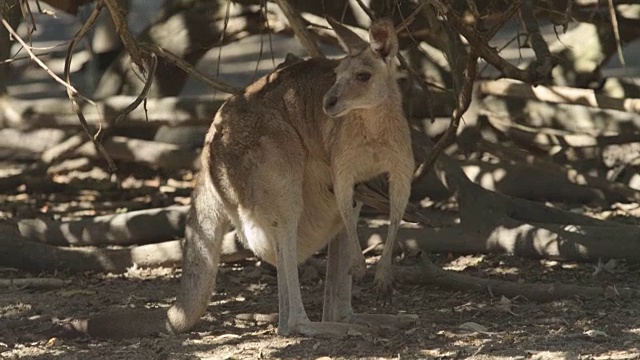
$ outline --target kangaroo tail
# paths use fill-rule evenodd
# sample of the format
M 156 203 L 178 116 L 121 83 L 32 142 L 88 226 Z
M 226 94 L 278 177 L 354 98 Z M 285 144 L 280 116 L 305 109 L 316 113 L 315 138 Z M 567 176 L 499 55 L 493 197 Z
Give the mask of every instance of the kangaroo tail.
M 201 172 L 192 196 L 192 206 L 187 218 L 183 251 L 183 266 L 179 292 L 175 303 L 167 310 L 142 311 L 134 310 L 96 316 L 90 319 L 76 320 L 62 327 L 65 332 L 78 333 L 100 338 L 118 338 L 143 337 L 161 333 L 175 334 L 189 330 L 200 318 L 205 311 L 214 287 L 220 259 L 223 237 L 229 227 L 229 221 L 224 211 L 224 207 L 212 183 L 206 166 Z

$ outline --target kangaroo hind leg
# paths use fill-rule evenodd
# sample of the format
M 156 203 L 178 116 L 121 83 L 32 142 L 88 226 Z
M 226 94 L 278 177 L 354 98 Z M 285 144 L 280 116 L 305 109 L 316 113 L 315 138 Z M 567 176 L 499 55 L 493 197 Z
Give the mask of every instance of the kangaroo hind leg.
M 343 322 L 371 326 L 375 327 L 404 328 L 411 326 L 417 321 L 417 315 L 407 314 L 401 315 L 354 313 L 351 302 L 352 282 L 352 277 L 349 272 L 350 257 L 349 252 L 352 248 L 348 235 L 342 232 L 329 244 L 328 249 L 327 268 L 324 297 L 323 316 L 323 321 L 328 322 Z
M 246 242 L 257 255 L 276 265 L 277 269 L 279 319 L 277 332 L 282 335 L 299 335 L 317 337 L 343 337 L 356 329 L 360 332 L 367 330 L 360 326 L 349 324 L 314 322 L 310 321 L 303 305 L 298 272 L 298 241 L 305 242 L 304 238 L 298 239 L 300 222 L 304 212 L 303 179 L 303 167 L 301 163 L 296 164 L 294 157 L 276 156 L 269 154 L 269 166 L 263 166 L 252 173 L 252 196 L 247 204 L 239 209 L 239 220 Z

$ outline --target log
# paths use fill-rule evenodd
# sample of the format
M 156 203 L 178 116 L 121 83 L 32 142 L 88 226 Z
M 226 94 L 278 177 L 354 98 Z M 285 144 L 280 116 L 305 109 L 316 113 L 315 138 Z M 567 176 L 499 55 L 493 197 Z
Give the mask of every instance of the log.
M 194 96 L 192 97 L 168 97 L 157 99 L 147 99 L 147 105 L 138 107 L 126 116 L 117 126 L 122 127 L 133 126 L 154 127 L 162 125 L 206 125 L 210 124 L 215 113 L 222 103 L 223 99 L 215 99 L 209 96 Z M 51 128 L 80 127 L 77 115 L 66 98 L 51 98 L 27 100 L 4 97 L 0 99 L 0 127 L 17 128 Z M 89 104 L 82 104 L 82 111 L 89 125 L 96 128 L 100 126 L 109 127 L 116 118 L 135 100 L 135 96 L 113 96 L 100 101 L 96 101 L 96 106 Z
M 497 164 L 473 160 L 459 162 L 462 168 L 469 178 L 489 190 L 496 191 L 513 196 L 536 200 L 543 199 L 551 201 L 561 201 L 569 203 L 594 203 L 602 199 L 600 193 L 582 184 L 575 184 L 567 178 L 557 174 L 548 174 L 544 178 L 540 178 L 533 168 L 528 166 L 503 162 Z M 140 162 L 154 167 L 168 170 L 185 169 L 197 170 L 199 166 L 199 155 L 197 151 L 171 144 L 165 143 L 116 136 L 103 140 L 103 145 L 113 159 L 130 162 Z M 93 158 L 100 158 L 92 143 L 87 143 L 77 150 L 77 154 Z M 440 188 L 428 189 L 424 195 L 434 198 L 439 198 L 443 195 Z
M 0 129 L 0 149 L 6 149 L 15 152 L 23 152 L 35 154 L 39 154 L 59 143 L 63 141 L 66 135 L 64 130 L 51 128 L 44 128 L 27 131 L 22 131 L 18 129 L 9 128 Z
M 610 109 L 628 112 L 640 113 L 640 99 L 628 98 L 629 99 L 617 98 L 613 98 L 605 95 L 601 95 L 590 89 L 585 89 L 560 86 L 547 86 L 539 85 L 535 86 L 517 81 L 502 79 L 491 81 L 479 81 L 478 88 L 481 94 L 488 95 L 503 96 L 537 100 L 550 103 L 582 105 L 604 109 Z
M 526 199 L 534 201 L 548 201 L 572 204 L 594 204 L 602 201 L 602 195 L 596 190 L 584 185 L 575 183 L 557 173 L 547 172 L 542 177 L 539 170 L 525 164 L 505 161 L 500 161 L 495 163 L 479 160 L 466 160 L 460 162 L 461 168 L 470 180 L 487 190 L 494 191 L 517 198 Z M 620 196 L 615 200 L 621 200 Z
M 520 296 L 529 301 L 540 303 L 568 299 L 579 298 L 583 300 L 606 299 L 617 297 L 629 299 L 634 299 L 640 296 L 640 291 L 626 288 L 615 288 L 611 286 L 600 286 L 594 287 L 560 283 L 548 284 L 538 284 L 520 283 L 488 278 L 480 278 L 442 269 L 427 260 L 419 266 L 403 267 L 395 267 L 394 270 L 402 283 L 416 285 L 433 287 L 434 285 L 444 289 L 466 292 L 470 290 L 485 293 L 493 297 L 505 296 L 510 299 Z
M 102 144 L 111 157 L 115 160 L 144 163 L 153 167 L 169 170 L 191 169 L 195 170 L 199 168 L 199 151 L 182 147 L 178 145 L 160 142 L 137 139 L 119 136 L 114 136 L 104 140 Z M 75 151 L 79 155 L 94 158 L 100 158 L 100 156 L 91 142 L 87 142 Z
M 638 236 L 640 229 L 634 226 L 619 224 L 608 227 L 529 223 L 508 218 L 504 218 L 498 223 L 489 224 L 474 231 L 461 224 L 438 229 L 406 225 L 398 230 L 396 252 L 402 251 L 407 254 L 415 254 L 421 252 L 431 253 L 476 254 L 506 254 L 533 259 L 549 259 L 561 261 L 595 261 L 599 259 L 625 259 L 631 262 L 640 262 L 640 243 Z M 388 228 L 385 224 L 374 227 L 360 227 L 359 231 L 362 248 L 374 248 L 382 245 Z
M 179 240 L 119 249 L 88 247 L 90 248 L 63 248 L 29 240 L 22 236 L 15 225 L 5 221 L 0 224 L 0 265 L 32 272 L 54 272 L 60 270 L 75 272 L 93 271 L 97 272 L 124 273 L 130 268 L 135 266 L 144 268 L 171 267 L 180 266 L 182 259 L 181 243 Z M 237 248 L 234 235 L 225 236 L 221 261 L 226 262 L 238 261 L 253 255 L 250 251 Z
M 46 290 L 50 289 L 54 289 L 64 287 L 72 282 L 69 280 L 65 280 L 54 278 L 14 278 L 10 279 L 0 279 L 0 288 L 25 288 Z
M 580 189 L 584 190 L 585 196 L 588 189 L 595 198 L 599 197 L 595 190 L 601 191 L 603 196 L 611 202 L 624 201 L 640 201 L 640 192 L 623 184 L 611 182 L 605 179 L 580 172 L 572 168 L 567 168 L 549 160 L 537 156 L 517 148 L 508 147 L 498 143 L 489 142 L 477 134 L 473 135 L 470 131 L 461 133 L 459 143 L 467 145 L 481 151 L 489 152 L 504 160 L 512 159 L 531 167 L 529 176 L 524 176 L 537 182 L 535 188 L 539 191 L 540 180 L 546 181 L 550 177 L 563 179 L 574 185 L 573 187 L 559 184 L 554 186 L 556 191 L 561 193 L 566 192 L 573 194 L 581 193 Z M 603 158 L 610 160 L 612 166 L 616 164 L 618 154 L 612 149 L 608 156 L 603 153 Z M 538 175 L 542 173 L 546 174 L 544 178 Z M 609 148 L 618 146 L 613 144 Z M 626 152 L 619 156 L 626 156 Z M 464 151 L 470 151 L 470 147 Z M 632 153 L 629 157 L 633 158 Z M 501 190 L 502 194 L 506 192 Z
M 25 219 L 19 220 L 17 225 L 21 235 L 28 239 L 37 241 L 52 245 L 68 246 L 72 245 L 76 246 L 89 245 L 93 246 L 116 245 L 124 246 L 145 243 L 154 243 L 177 239 L 184 235 L 185 218 L 190 206 L 171 206 L 166 208 L 162 208 L 134 211 L 123 214 L 108 215 L 65 222 L 40 219 Z

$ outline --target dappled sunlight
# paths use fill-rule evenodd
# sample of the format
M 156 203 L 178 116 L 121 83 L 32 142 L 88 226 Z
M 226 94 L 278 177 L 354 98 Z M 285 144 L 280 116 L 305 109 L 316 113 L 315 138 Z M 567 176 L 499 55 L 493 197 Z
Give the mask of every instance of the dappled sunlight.
M 640 115 L 638 5 L 614 2 L 600 7 L 585 1 L 556 4 L 536 2 L 392 1 L 380 8 L 366 1 L 321 1 L 230 2 L 209 0 L 152 2 L 133 0 L 83 4 L 78 1 L 20 1 L 2 11 L 0 46 L 0 232 L 0 358 L 105 358 L 361 359 L 475 358 L 480 359 L 627 359 L 640 357 L 639 299 L 640 226 Z M 355 312 L 418 315 L 407 329 L 388 328 L 379 322 L 339 340 L 277 335 L 279 305 L 288 306 L 292 296 L 278 296 L 277 269 L 256 258 L 232 236 L 225 236 L 222 254 L 212 254 L 209 239 L 200 233 L 190 242 L 183 279 L 181 267 L 186 216 L 207 130 L 224 101 L 237 94 L 224 109 L 237 107 L 205 140 L 222 145 L 205 148 L 205 164 L 220 193 L 217 202 L 195 193 L 203 232 L 215 232 L 205 219 L 209 210 L 219 214 L 222 202 L 241 202 L 244 210 L 255 211 L 255 199 L 294 192 L 264 185 L 259 171 L 246 171 L 244 145 L 269 143 L 264 125 L 286 112 L 291 119 L 267 130 L 282 136 L 281 164 L 314 157 L 321 160 L 305 167 L 331 165 L 340 129 L 355 126 L 345 142 L 345 153 L 360 140 L 375 144 L 346 170 L 395 154 L 384 146 L 408 141 L 392 135 L 405 120 L 378 133 L 366 134 L 367 118 L 337 118 L 320 127 L 308 104 L 327 95 L 317 90 L 333 81 L 333 64 L 319 60 L 303 63 L 316 44 L 329 59 L 345 55 L 338 42 L 357 44 L 372 35 L 372 58 L 389 69 L 400 63 L 400 72 L 386 81 L 378 97 L 395 102 L 372 115 L 387 126 L 394 117 L 383 115 L 392 107 L 410 123 L 415 162 L 425 176 L 416 174 L 393 256 L 380 261 L 388 230 L 389 199 L 386 191 L 365 194 L 363 183 L 355 188 L 356 199 L 364 203 L 357 231 L 367 266 L 364 278 L 338 292 L 352 291 Z M 326 277 L 326 252 L 322 249 L 298 267 L 300 291 L 310 320 L 323 318 Z M 101 318 L 105 326 L 122 333 L 153 328 L 138 339 L 63 338 L 57 330 L 66 321 Z M 275 244 L 265 245 L 257 225 L 245 220 L 241 227 L 251 246 L 273 263 Z M 354 68 L 344 97 L 353 97 L 381 74 Z M 303 191 L 322 192 L 332 208 L 337 174 L 323 168 L 326 179 Z M 384 295 L 372 282 L 377 269 L 388 269 L 393 257 L 393 284 Z M 371 15 L 391 17 L 387 33 L 367 32 Z M 337 40 L 326 19 L 337 19 L 356 33 Z M 267 153 L 259 153 L 255 168 L 273 170 Z M 167 308 L 181 334 L 166 335 Z M 272 172 L 275 186 L 288 182 L 291 172 Z M 218 255 L 223 259 L 217 279 L 202 275 L 212 271 Z M 395 46 L 379 46 L 397 35 L 401 57 L 395 59 Z M 241 89 L 277 68 L 282 70 L 262 83 Z M 79 109 L 74 109 L 66 92 L 73 94 L 79 89 Z M 329 227 L 320 215 L 309 220 L 318 228 Z M 297 158 L 285 147 L 301 139 Z M 77 40 L 71 61 L 67 65 L 66 49 Z M 306 70 L 315 62 L 327 64 L 316 73 Z M 444 144 L 433 166 L 425 161 Z M 219 159 L 238 144 L 233 160 Z M 83 24 L 92 31 L 71 40 Z M 101 146 L 118 168 L 108 167 Z M 253 192 L 235 183 L 258 184 Z M 370 53 L 351 46 L 354 57 Z M 396 161 L 378 170 L 392 173 Z M 404 164 L 407 184 L 412 163 Z M 283 78 L 293 84 L 279 89 Z

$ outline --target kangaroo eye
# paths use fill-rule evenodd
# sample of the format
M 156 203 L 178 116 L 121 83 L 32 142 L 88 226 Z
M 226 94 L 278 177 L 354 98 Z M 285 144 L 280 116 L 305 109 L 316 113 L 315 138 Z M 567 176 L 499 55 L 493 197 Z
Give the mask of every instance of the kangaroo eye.
M 357 81 L 358 80 L 364 82 L 368 81 L 371 77 L 371 73 L 367 72 L 360 72 L 356 74 Z

